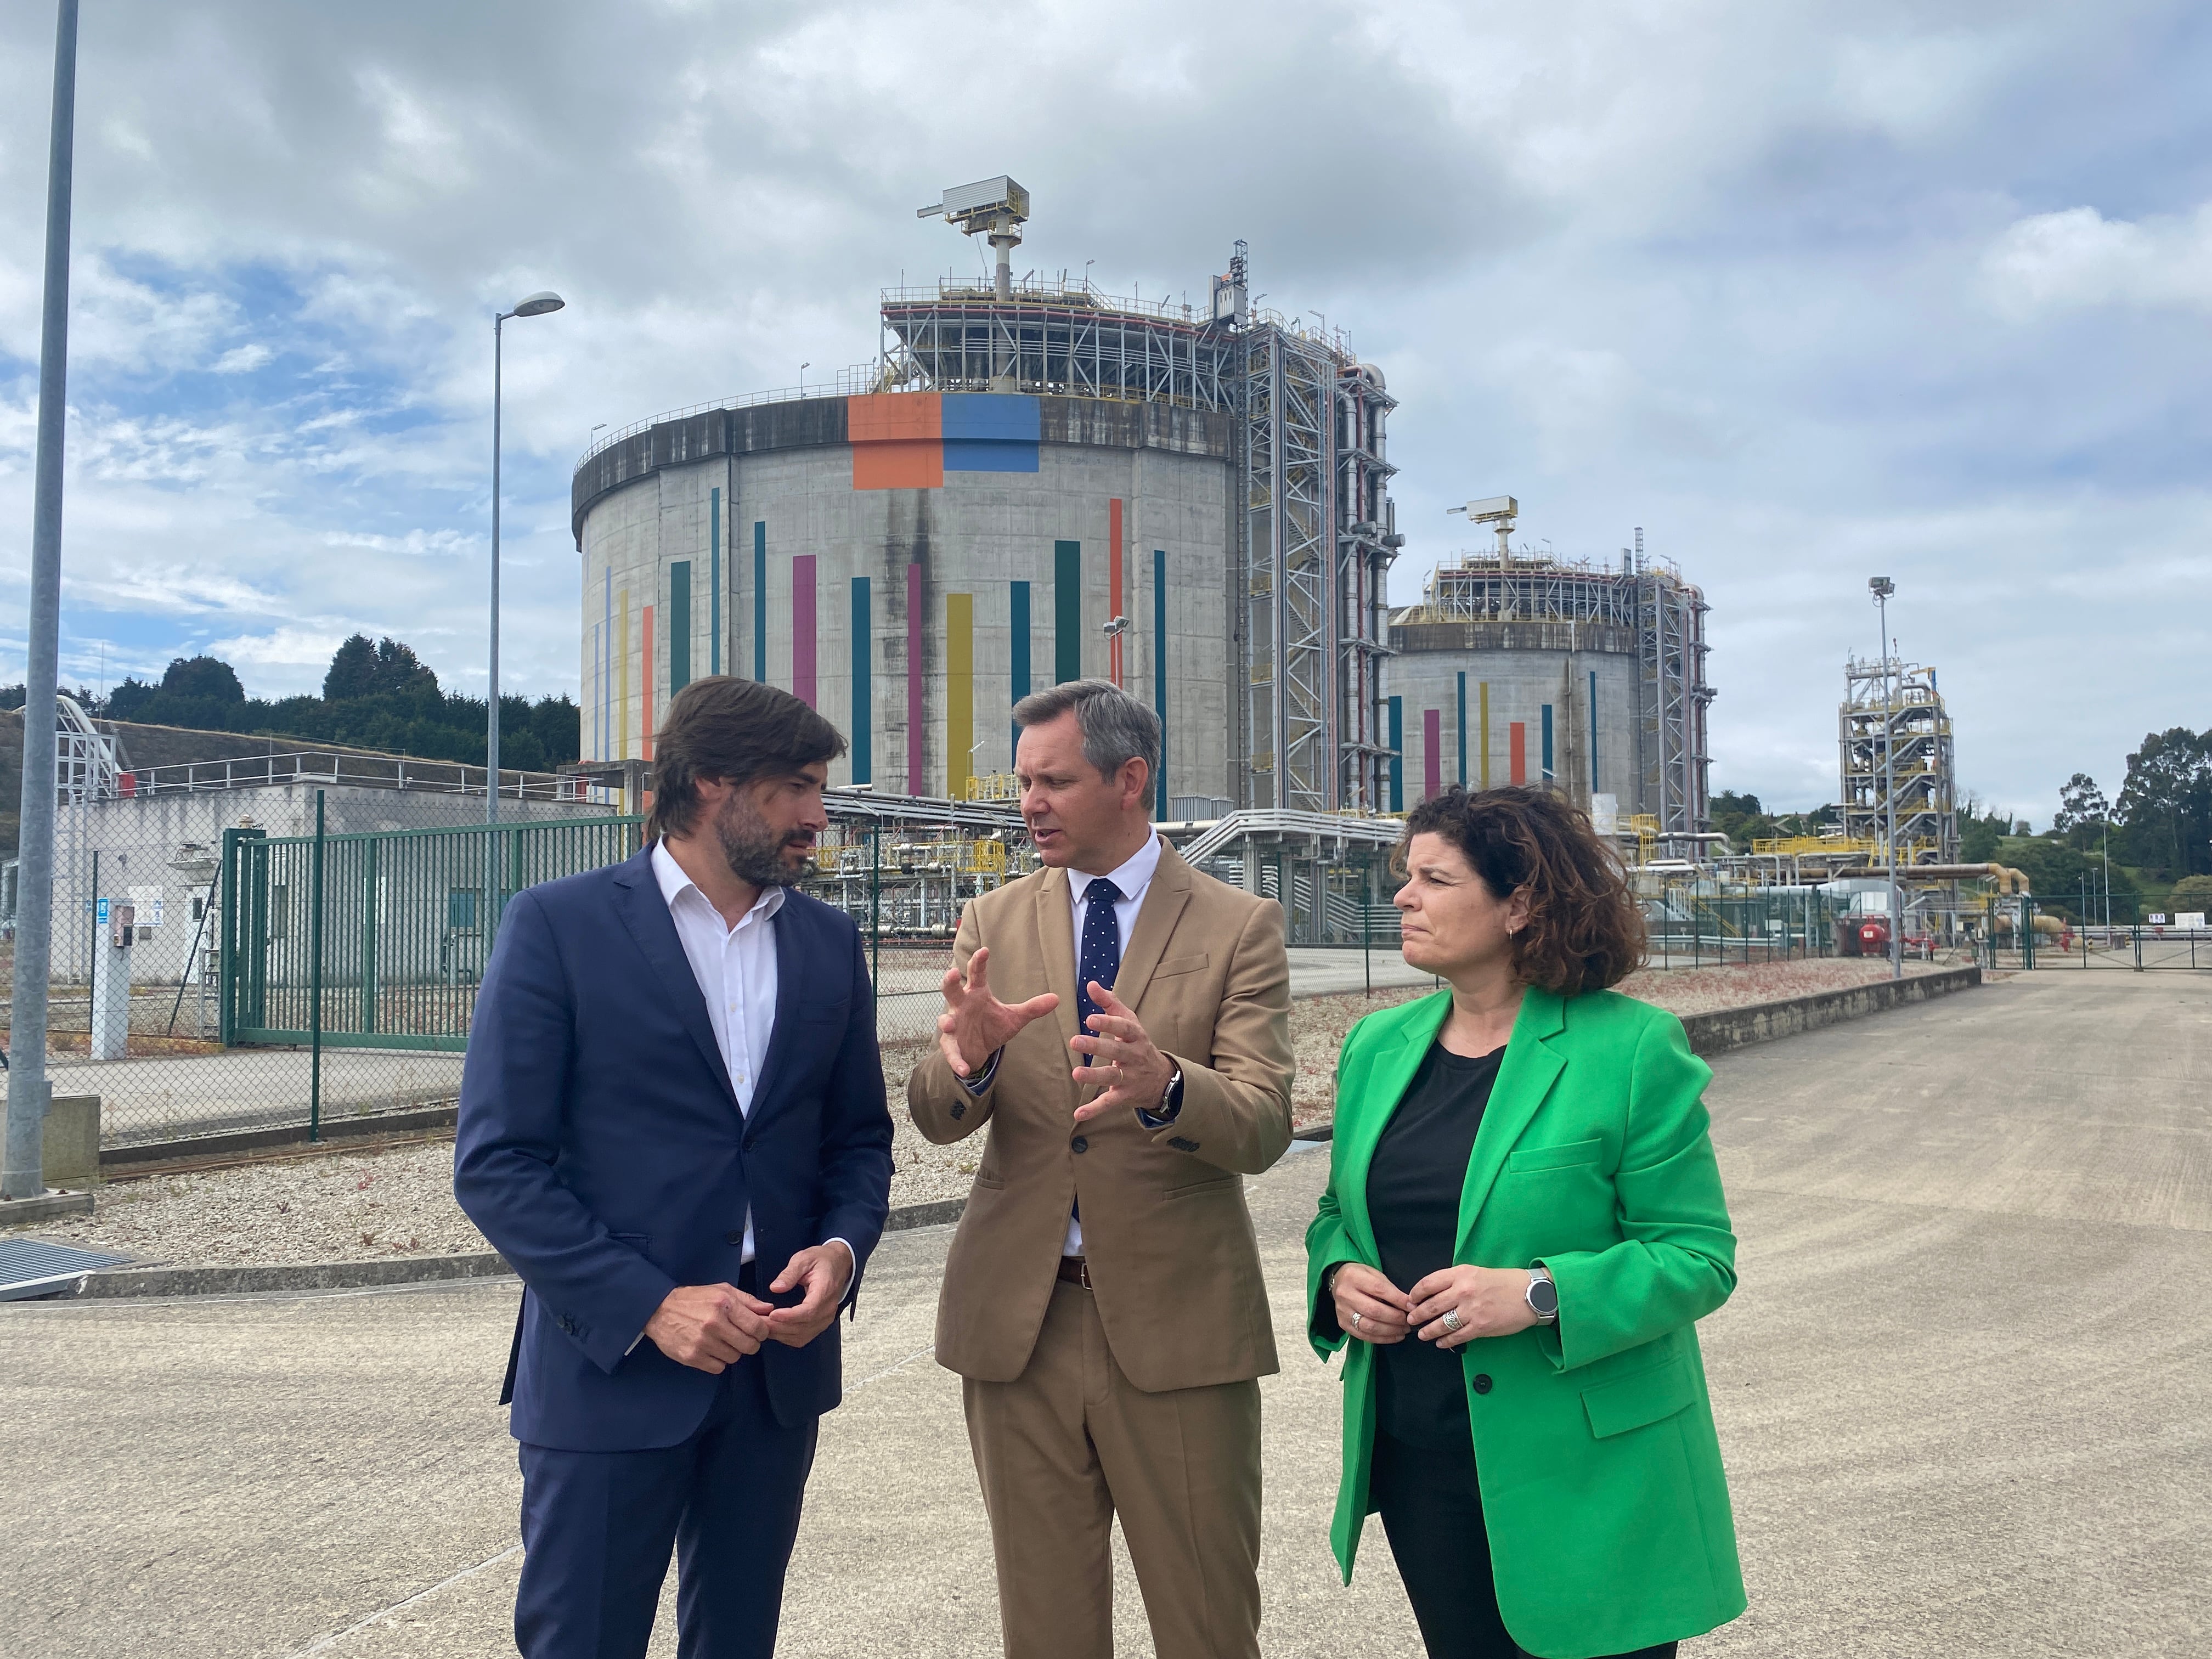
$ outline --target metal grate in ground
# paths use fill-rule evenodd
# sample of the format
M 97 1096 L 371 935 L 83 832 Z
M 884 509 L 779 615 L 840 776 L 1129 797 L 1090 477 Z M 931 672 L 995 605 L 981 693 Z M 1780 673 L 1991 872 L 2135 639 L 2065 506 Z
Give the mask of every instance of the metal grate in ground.
M 128 1256 L 85 1250 L 32 1240 L 0 1239 L 0 1301 L 20 1300 L 52 1293 L 88 1273 L 129 1261 Z

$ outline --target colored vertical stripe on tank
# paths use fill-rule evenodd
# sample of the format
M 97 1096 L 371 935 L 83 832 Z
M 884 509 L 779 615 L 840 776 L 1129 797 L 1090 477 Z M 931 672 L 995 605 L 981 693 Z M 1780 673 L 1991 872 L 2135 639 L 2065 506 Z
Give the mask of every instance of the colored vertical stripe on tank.
M 1457 750 L 1457 783 L 1464 789 L 1468 781 L 1468 716 L 1467 678 L 1463 670 L 1457 672 L 1455 729 Z
M 1442 793 L 1442 710 L 1433 708 L 1423 710 L 1424 769 L 1425 799 L 1431 799 Z
M 710 631 L 709 673 L 718 676 L 721 673 L 722 625 L 721 491 L 719 487 L 710 490 L 709 535 L 710 566 Z
M 603 620 L 601 634 L 599 694 L 599 739 L 596 758 L 610 759 L 612 748 L 611 719 L 612 705 L 610 669 L 615 650 L 613 628 L 613 592 L 611 565 L 603 574 Z
M 1509 781 L 1512 786 L 1523 786 L 1527 781 L 1526 753 L 1526 723 L 1516 721 L 1509 723 Z
M 1480 730 L 1480 788 L 1486 790 L 1492 787 L 1492 731 L 1490 702 L 1490 689 L 1487 682 L 1479 682 Z
M 1169 751 L 1167 696 L 1168 669 L 1167 555 L 1164 550 L 1155 549 L 1153 565 L 1153 667 L 1155 712 L 1161 726 L 1160 763 L 1154 790 L 1156 818 L 1165 819 L 1169 810 L 1168 774 Z
M 974 727 L 974 604 L 972 593 L 945 594 L 945 714 L 947 725 L 947 796 L 955 800 L 967 799 L 969 781 L 973 774 Z
M 1063 683 L 1082 678 L 1082 576 L 1081 548 L 1079 541 L 1060 540 L 1054 543 L 1054 683 Z
M 753 527 L 753 679 L 765 683 L 768 679 L 767 553 L 764 521 L 756 521 Z
M 1009 603 L 1010 658 L 1010 708 L 1028 696 L 1031 690 L 1031 637 L 1030 583 L 1024 580 L 1010 582 Z M 1012 770 L 1020 731 L 1018 725 L 1012 726 L 1008 766 Z
M 654 754 L 654 688 L 655 684 L 653 631 L 654 607 L 648 604 L 641 608 L 641 754 L 643 760 L 651 761 Z
M 961 393 L 939 395 L 943 472 L 1037 473 L 1042 407 L 1035 396 L 1005 393 Z
M 1541 705 L 1541 734 L 1540 744 L 1541 778 L 1549 782 L 1554 776 L 1554 706 L 1548 703 Z
M 855 785 L 872 784 L 872 641 L 871 578 L 861 576 L 850 579 L 850 735 L 851 781 Z
M 1600 790 L 1599 752 L 1598 744 L 1597 677 L 1595 670 L 1589 672 L 1589 714 L 1590 754 L 1590 786 L 1593 795 Z
M 817 707 L 817 556 L 804 555 L 793 557 L 791 605 L 792 623 L 792 693 L 811 707 Z
M 1389 811 L 1397 812 L 1404 811 L 1403 791 L 1403 696 L 1393 696 L 1388 699 L 1388 735 L 1390 755 L 1389 766 Z
M 848 436 L 852 456 L 852 487 L 856 490 L 940 487 L 944 480 L 944 447 L 939 393 L 883 393 L 849 397 L 846 401 Z
M 925 775 L 923 639 L 923 571 L 920 562 L 909 562 L 906 568 L 907 793 L 918 796 L 924 793 Z
M 668 617 L 669 686 L 672 698 L 689 684 L 690 675 L 692 564 L 690 561 L 671 562 Z
M 1111 497 L 1109 505 L 1109 586 L 1107 611 L 1109 622 L 1125 617 L 1123 542 L 1123 500 Z M 1109 640 L 1109 677 L 1118 688 L 1124 684 L 1126 663 L 1123 633 L 1115 633 Z
M 615 660 L 618 664 L 615 725 L 618 759 L 630 758 L 629 727 L 631 699 L 630 691 L 630 611 L 629 592 L 626 587 L 619 592 L 619 630 L 614 637 Z

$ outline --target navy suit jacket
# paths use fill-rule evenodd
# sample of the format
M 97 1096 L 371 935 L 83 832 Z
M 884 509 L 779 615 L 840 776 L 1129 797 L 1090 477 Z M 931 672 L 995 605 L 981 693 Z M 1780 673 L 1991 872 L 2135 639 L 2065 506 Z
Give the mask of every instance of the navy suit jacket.
M 851 1297 L 886 1221 L 892 1140 L 864 956 L 855 925 L 840 911 L 792 890 L 773 921 L 779 981 L 774 1030 L 748 1116 L 740 1113 L 699 988 L 650 866 L 649 848 L 621 864 L 525 890 L 509 902 L 477 1000 L 459 1106 L 454 1188 L 462 1207 L 526 1285 L 511 1371 L 513 1434 L 530 1444 L 591 1452 L 660 1448 L 685 1440 L 708 1411 L 719 1379 L 669 1359 L 640 1333 L 670 1291 L 678 1285 L 738 1281 L 746 1209 L 752 1210 L 761 1291 L 798 1249 L 842 1237 L 856 1254 Z M 839 1331 L 836 1322 L 802 1350 L 771 1342 L 740 1364 L 762 1366 L 777 1420 L 792 1426 L 836 1407 L 842 1394 Z

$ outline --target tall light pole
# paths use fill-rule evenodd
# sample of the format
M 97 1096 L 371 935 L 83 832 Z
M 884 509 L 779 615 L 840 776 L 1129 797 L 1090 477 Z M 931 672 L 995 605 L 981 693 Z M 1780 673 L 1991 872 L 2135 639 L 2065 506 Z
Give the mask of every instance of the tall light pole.
M 1869 579 L 1869 587 L 1880 612 L 1884 690 L 1884 769 L 1889 881 L 1889 948 L 1893 979 L 1901 979 L 1903 921 L 1897 838 L 1893 761 L 1896 711 L 1892 675 L 1893 661 L 1886 622 L 1886 602 L 1896 592 L 1893 581 L 1885 575 Z
M 562 308 L 566 301 L 551 291 L 541 291 L 525 297 L 512 311 L 495 314 L 495 404 L 489 610 L 487 761 L 487 823 L 497 823 L 499 809 L 500 738 L 499 632 L 500 624 L 501 352 L 503 322 L 512 318 L 526 318 L 549 313 Z
M 10 1200 L 36 1197 L 43 1192 L 43 1132 L 52 1088 L 46 1071 L 52 933 L 59 591 L 75 81 L 78 0 L 59 0 L 52 100 L 39 405 L 36 434 L 31 588 L 27 647 L 17 899 L 9 1083 L 0 1188 Z

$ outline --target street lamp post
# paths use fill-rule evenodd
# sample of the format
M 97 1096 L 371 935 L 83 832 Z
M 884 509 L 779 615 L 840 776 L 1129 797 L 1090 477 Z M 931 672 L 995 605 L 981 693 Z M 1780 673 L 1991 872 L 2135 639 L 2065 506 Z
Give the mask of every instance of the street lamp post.
M 52 100 L 39 397 L 34 456 L 33 516 L 20 799 L 17 912 L 9 1043 L 15 1059 L 9 1073 L 4 1139 L 0 1146 L 0 1192 L 11 1200 L 35 1198 L 44 1191 L 43 1134 L 52 1088 L 46 1070 L 49 974 L 55 894 L 52 868 L 56 793 L 58 653 L 75 89 L 78 0 L 59 0 Z
M 493 477 L 489 605 L 487 761 L 487 823 L 497 823 L 499 811 L 500 734 L 499 637 L 500 623 L 501 358 L 504 320 L 546 314 L 562 308 L 566 301 L 551 291 L 540 291 L 519 301 L 513 311 L 495 314 L 495 385 Z
M 1880 612 L 1885 705 L 1883 726 L 1884 771 L 1889 886 L 1890 955 L 1893 979 L 1902 978 L 1902 938 L 1903 924 L 1897 838 L 1893 760 L 1896 710 L 1892 677 L 1893 664 L 1886 620 L 1886 603 L 1896 590 L 1893 581 L 1885 575 L 1870 579 L 1869 586 Z

